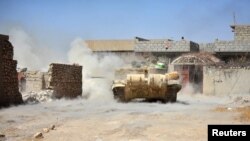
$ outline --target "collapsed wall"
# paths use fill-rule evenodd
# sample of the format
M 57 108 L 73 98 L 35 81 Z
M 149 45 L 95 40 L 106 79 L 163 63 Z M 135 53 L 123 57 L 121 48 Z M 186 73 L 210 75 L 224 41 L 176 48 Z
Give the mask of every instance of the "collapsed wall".
M 82 66 L 74 65 L 59 64 L 52 63 L 50 66 L 48 73 L 49 77 L 49 84 L 48 88 L 52 89 L 54 90 L 53 95 L 57 98 L 65 97 L 70 98 L 74 98 L 82 95 Z
M 5 35 L 0 35 L 0 107 L 4 106 L 8 106 L 12 104 L 18 104 L 23 103 L 22 97 L 18 89 L 18 81 L 16 68 L 17 64 L 17 60 L 13 60 L 13 47 L 11 43 L 9 41 L 9 37 Z

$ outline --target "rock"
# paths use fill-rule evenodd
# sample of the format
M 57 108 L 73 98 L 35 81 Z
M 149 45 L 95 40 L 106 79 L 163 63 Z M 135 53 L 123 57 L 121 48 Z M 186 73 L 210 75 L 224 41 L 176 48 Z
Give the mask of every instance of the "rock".
M 48 133 L 49 132 L 49 128 L 43 128 L 44 133 Z
M 0 138 L 4 138 L 6 136 L 2 133 L 0 133 Z
M 36 135 L 35 133 L 33 137 L 36 138 L 43 138 L 43 134 L 41 132 L 37 132 Z
M 55 125 L 54 124 L 50 126 L 50 129 L 53 130 L 55 129 Z

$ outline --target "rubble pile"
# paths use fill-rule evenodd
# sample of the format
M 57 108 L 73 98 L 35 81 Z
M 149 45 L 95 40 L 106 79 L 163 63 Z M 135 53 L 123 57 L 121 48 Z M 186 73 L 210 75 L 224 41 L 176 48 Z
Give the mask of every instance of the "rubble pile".
M 1 95 L 0 102 L 0 107 L 3 106 L 8 106 L 12 104 L 19 104 L 23 102 L 22 97 L 18 89 L 18 81 L 16 68 L 17 64 L 17 60 L 13 60 L 13 47 L 11 43 L 9 41 L 9 37 L 5 35 L 0 35 L 0 97 Z
M 250 95 L 245 95 L 247 96 L 238 96 L 233 98 L 233 100 L 232 104 L 237 105 L 248 105 L 246 104 L 250 105 Z
M 58 64 L 52 63 L 54 64 L 51 64 L 48 72 L 49 78 L 49 88 L 54 90 L 53 95 L 54 96 L 57 98 L 65 97 L 68 98 L 74 98 L 78 96 L 82 95 L 82 66 L 74 65 Z
M 34 103 L 38 103 L 52 101 L 53 97 L 53 90 L 42 90 L 38 92 L 36 92 L 34 91 L 26 93 L 23 93 L 22 96 L 25 103 L 33 104 Z
M 231 108 L 234 107 L 250 106 L 250 95 L 246 95 L 245 93 L 245 95 L 241 95 L 229 96 L 229 101 L 227 105 L 227 106 Z

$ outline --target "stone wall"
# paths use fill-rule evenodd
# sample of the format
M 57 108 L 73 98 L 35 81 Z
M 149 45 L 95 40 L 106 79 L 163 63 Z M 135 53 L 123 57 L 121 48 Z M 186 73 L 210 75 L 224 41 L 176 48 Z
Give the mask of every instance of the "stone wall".
M 210 67 L 204 67 L 203 70 L 203 93 L 207 95 L 222 95 L 241 94 L 250 94 L 250 67 L 242 68 L 228 68 Z
M 54 63 L 50 65 L 50 67 L 48 73 L 50 77 L 49 78 L 49 88 L 52 88 L 54 91 L 54 96 L 58 98 L 64 97 L 73 98 L 82 95 L 82 66 L 74 65 L 58 64 L 54 64 Z
M 23 103 L 22 97 L 18 89 L 18 81 L 16 68 L 17 64 L 17 60 L 13 60 L 13 47 L 11 43 L 9 41 L 9 37 L 4 35 L 0 35 L 0 107 L 4 106 L 8 106 L 12 104 L 18 104 Z

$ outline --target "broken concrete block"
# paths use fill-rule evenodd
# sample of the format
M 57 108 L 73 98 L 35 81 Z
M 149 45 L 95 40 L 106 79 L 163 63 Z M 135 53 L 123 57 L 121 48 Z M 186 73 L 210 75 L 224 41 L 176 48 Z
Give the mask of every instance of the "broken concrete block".
M 48 133 L 50 129 L 48 128 L 43 128 L 44 133 Z
M 37 132 L 36 135 L 35 133 L 33 137 L 36 138 L 43 138 L 43 134 L 41 132 Z

